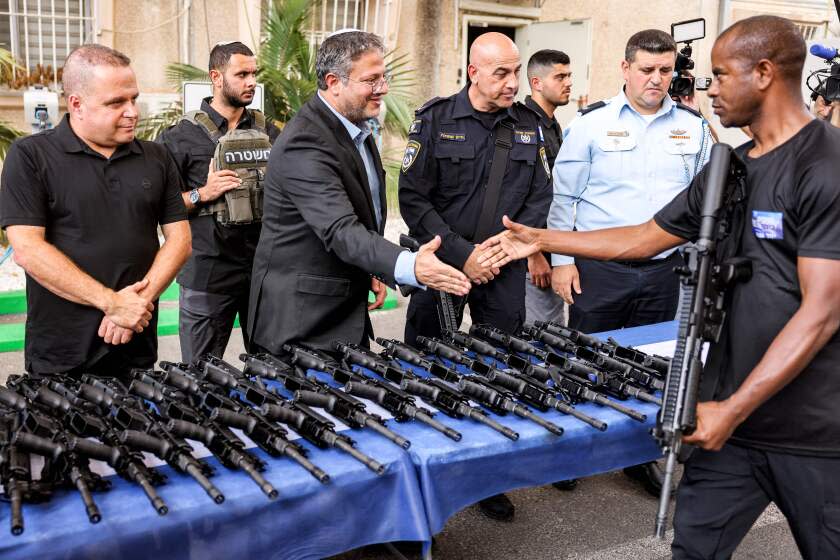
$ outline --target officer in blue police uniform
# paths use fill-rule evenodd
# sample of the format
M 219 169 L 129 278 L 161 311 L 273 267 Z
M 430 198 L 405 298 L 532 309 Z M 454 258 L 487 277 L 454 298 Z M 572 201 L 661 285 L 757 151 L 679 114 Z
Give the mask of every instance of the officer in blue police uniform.
M 503 229 L 502 216 L 507 215 L 534 226 L 545 223 L 551 197 L 550 172 L 537 116 L 530 110 L 513 102 L 518 90 L 521 63 L 517 48 L 510 39 L 500 33 L 486 33 L 477 38 L 470 49 L 469 84 L 458 93 L 449 97 L 432 99 L 417 111 L 404 155 L 399 184 L 400 211 L 413 236 L 423 243 L 440 234 L 443 243 L 436 255 L 443 261 L 463 271 L 474 284 L 466 300 L 455 298 L 459 319 L 465 303 L 469 304 L 472 322 L 489 324 L 512 333 L 521 328 L 525 315 L 525 262 L 498 271 L 478 266 L 476 245 Z M 429 290 L 413 294 L 408 308 L 405 335 L 406 343 L 414 344 L 416 336 L 439 336 L 440 328 L 434 299 Z M 507 520 L 513 519 L 513 506 L 502 494 L 481 502 L 483 512 L 494 519 Z
M 708 125 L 698 111 L 670 99 L 668 92 L 675 64 L 676 46 L 669 34 L 659 30 L 645 30 L 635 34 L 628 40 L 622 65 L 625 85 L 616 97 L 588 106 L 569 124 L 553 169 L 554 196 L 548 219 L 548 229 L 590 231 L 605 228 L 627 226 L 645 222 L 684 189 L 707 161 L 712 141 Z M 570 304 L 569 326 L 587 332 L 599 332 L 672 320 L 675 316 L 679 297 L 679 282 L 672 269 L 682 261 L 674 248 L 646 261 L 604 262 L 552 254 L 552 288 Z M 650 492 L 658 495 L 658 477 L 652 465 L 628 469 L 629 476 L 640 479 Z

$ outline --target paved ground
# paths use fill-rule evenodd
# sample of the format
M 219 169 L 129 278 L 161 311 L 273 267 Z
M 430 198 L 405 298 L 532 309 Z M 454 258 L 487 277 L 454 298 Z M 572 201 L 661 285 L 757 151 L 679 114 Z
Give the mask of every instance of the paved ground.
M 498 523 L 483 517 L 473 505 L 452 517 L 441 534 L 437 535 L 432 552 L 435 559 L 454 560 L 470 559 L 497 560 L 516 558 L 532 560 L 545 559 L 634 560 L 669 558 L 669 546 L 650 537 L 657 504 L 656 500 L 620 473 L 611 473 L 582 480 L 574 492 L 560 492 L 549 486 L 515 491 L 508 495 L 518 508 L 515 523 Z M 735 559 L 788 560 L 800 558 L 785 520 L 776 508 L 769 508 L 759 520 L 735 555 Z M 402 338 L 406 304 L 403 300 L 397 309 L 373 313 L 374 328 L 379 336 Z M 382 546 L 373 546 L 339 555 L 332 560 L 388 560 L 396 557 Z M 22 372 L 24 355 L 18 352 L 0 354 L 0 382 L 4 382 L 7 374 Z M 160 358 L 175 361 L 181 359 L 177 336 L 168 336 L 160 340 Z M 239 353 L 243 350 L 241 336 L 236 331 L 225 357 L 233 363 L 237 363 Z M 409 547 L 400 549 L 407 558 L 419 558 L 419 552 Z

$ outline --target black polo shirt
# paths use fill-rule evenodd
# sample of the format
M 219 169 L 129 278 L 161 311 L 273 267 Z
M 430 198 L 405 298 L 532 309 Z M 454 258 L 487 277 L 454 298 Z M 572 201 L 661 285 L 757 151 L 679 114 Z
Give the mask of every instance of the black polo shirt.
M 142 279 L 151 266 L 159 249 L 158 225 L 187 219 L 177 170 L 171 158 L 163 148 L 152 143 L 137 140 L 119 146 L 109 159 L 94 151 L 76 136 L 66 115 L 57 128 L 15 141 L 4 162 L 0 192 L 0 226 L 26 225 L 44 227 L 47 241 L 68 257 L 82 270 L 107 287 L 118 290 Z M 25 348 L 26 369 L 34 373 L 58 373 L 91 363 L 113 350 L 96 334 L 104 313 L 95 308 L 74 303 L 56 295 L 27 276 L 27 314 Z M 130 344 L 118 347 L 140 366 L 152 366 L 157 354 L 156 309 L 152 323 L 140 334 L 135 333 Z
M 751 141 L 737 149 L 747 165 L 747 186 L 746 215 L 740 231 L 740 254 L 752 261 L 753 272 L 751 280 L 734 287 L 728 318 L 720 340 L 710 348 L 704 378 L 721 375 L 715 400 L 723 400 L 736 391 L 761 359 L 774 339 L 799 309 L 802 296 L 797 273 L 797 257 L 840 259 L 840 130 L 818 120 L 813 120 L 783 145 L 756 159 L 746 155 L 754 145 Z M 836 333 L 816 355 L 800 375 L 755 411 L 734 432 L 732 441 L 743 445 L 797 454 L 840 456 L 840 334 Z M 698 234 L 704 186 L 705 168 L 689 186 L 653 218 L 660 227 L 679 237 L 695 240 Z
M 493 234 L 502 230 L 502 216 L 506 214 L 512 219 L 530 226 L 544 225 L 550 205 L 552 193 L 549 170 L 538 128 L 538 118 L 532 111 L 518 104 L 497 112 L 494 118 L 473 108 L 469 99 L 468 86 L 449 98 L 435 98 L 418 110 L 410 131 L 399 182 L 399 199 L 401 213 L 414 236 L 423 243 L 440 234 L 443 242 L 437 254 L 443 261 L 460 269 L 474 249 L 473 237 L 477 227 L 495 148 L 495 129 L 500 121 L 508 118 L 515 127 L 495 219 Z
M 179 284 L 188 288 L 206 292 L 228 294 L 248 291 L 252 264 L 261 228 L 260 223 L 237 226 L 222 226 L 213 215 L 200 216 L 194 211 L 189 216 L 191 226 L 193 252 L 178 276 Z M 184 191 L 204 186 L 207 181 L 209 163 L 213 156 L 215 144 L 202 127 L 187 121 L 182 121 L 163 132 L 155 141 L 164 145 L 174 158 L 182 178 Z M 206 113 L 223 134 L 227 132 L 227 120 L 209 105 L 212 98 L 208 97 L 202 101 L 201 110 Z M 254 129 L 254 122 L 250 112 L 246 110 L 237 125 L 237 129 Z M 267 119 L 266 130 L 272 144 L 281 131 Z
M 539 117 L 539 122 L 543 135 L 549 167 L 552 169 L 563 140 L 562 129 L 559 123 L 553 115 L 549 116 L 544 112 L 543 108 L 528 95 L 525 99 L 524 105 L 536 113 Z

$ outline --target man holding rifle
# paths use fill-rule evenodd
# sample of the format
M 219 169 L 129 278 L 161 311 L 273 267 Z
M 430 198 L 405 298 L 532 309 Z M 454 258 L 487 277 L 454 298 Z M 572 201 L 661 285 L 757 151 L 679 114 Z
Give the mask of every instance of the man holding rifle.
M 804 42 L 791 21 L 771 16 L 758 16 L 737 22 L 718 37 L 712 52 L 714 81 L 708 93 L 724 126 L 749 126 L 754 139 L 735 151 L 746 164 L 745 216 L 727 239 L 752 263 L 752 279 L 733 287 L 729 317 L 718 342 L 711 346 L 704 373 L 705 382 L 716 381 L 711 400 L 697 404 L 697 429 L 682 442 L 700 447 L 689 459 L 678 491 L 673 548 L 674 558 L 728 558 L 769 503 L 774 501 L 786 516 L 804 558 L 840 558 L 840 416 L 836 411 L 840 388 L 836 366 L 840 357 L 840 222 L 840 191 L 835 183 L 840 173 L 840 132 L 806 112 L 799 86 L 806 53 Z M 486 266 L 500 266 L 540 250 L 604 260 L 644 259 L 697 237 L 707 170 L 646 224 L 588 232 L 541 231 L 505 220 L 506 231 L 485 242 L 479 261 Z

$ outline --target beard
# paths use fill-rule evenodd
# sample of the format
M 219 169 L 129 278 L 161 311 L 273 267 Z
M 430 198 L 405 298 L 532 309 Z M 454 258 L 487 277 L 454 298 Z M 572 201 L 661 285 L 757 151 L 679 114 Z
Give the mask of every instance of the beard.
M 223 80 L 222 95 L 228 105 L 232 107 L 243 108 L 248 106 L 253 100 L 244 100 L 242 96 L 229 87 L 226 81 Z

